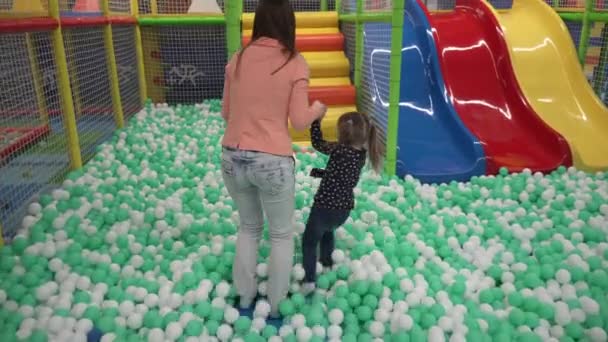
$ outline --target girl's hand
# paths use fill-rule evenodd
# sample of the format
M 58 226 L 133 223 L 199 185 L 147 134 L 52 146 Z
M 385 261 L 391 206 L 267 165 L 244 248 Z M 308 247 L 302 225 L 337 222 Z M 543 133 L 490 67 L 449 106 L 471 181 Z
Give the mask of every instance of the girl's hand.
M 322 120 L 325 115 L 327 111 L 327 106 L 317 100 L 312 104 L 312 110 L 313 108 L 314 112 L 318 114 L 317 120 Z

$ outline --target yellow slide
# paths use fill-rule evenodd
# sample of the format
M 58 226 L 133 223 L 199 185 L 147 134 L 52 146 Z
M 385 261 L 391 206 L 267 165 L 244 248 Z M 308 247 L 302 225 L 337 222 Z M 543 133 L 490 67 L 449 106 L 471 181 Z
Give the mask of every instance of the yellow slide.
M 493 10 L 504 32 L 517 79 L 525 95 L 538 115 L 548 124 L 564 136 L 570 145 L 573 156 L 574 166 L 585 171 L 594 172 L 608 169 L 608 111 L 601 101 L 595 94 L 584 75 L 580 65 L 568 30 L 558 15 L 541 0 L 514 0 L 512 10 L 497 12 Z

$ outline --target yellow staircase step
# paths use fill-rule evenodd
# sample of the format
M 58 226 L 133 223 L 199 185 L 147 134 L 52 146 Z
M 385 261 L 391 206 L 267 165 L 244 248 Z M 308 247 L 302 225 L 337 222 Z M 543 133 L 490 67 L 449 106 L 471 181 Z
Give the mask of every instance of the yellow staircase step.
M 306 59 L 310 70 L 311 78 L 341 77 L 347 77 L 349 74 L 349 63 L 348 58 L 345 57 L 341 58 L 319 59 Z
M 309 66 L 311 73 L 311 77 L 315 78 L 324 77 L 344 77 L 349 75 L 350 68 L 349 67 L 349 61 L 343 51 L 333 51 L 331 52 L 305 52 L 301 54 L 306 60 Z
M 346 58 L 345 52 L 341 51 L 311 51 L 309 52 L 301 52 L 301 54 L 307 61 L 309 60 L 330 59 L 339 59 Z
M 338 16 L 337 12 L 295 12 L 296 20 L 296 28 L 311 28 L 338 27 Z M 246 13 L 242 15 L 242 24 L 243 30 L 251 30 L 253 27 L 254 13 Z
M 353 104 L 353 106 L 335 106 L 329 107 L 326 115 L 322 122 L 321 128 L 324 136 L 324 139 L 330 141 L 337 141 L 337 135 L 336 126 L 339 118 L 342 114 L 356 110 L 356 108 Z M 299 144 L 311 141 L 310 140 L 310 132 L 308 129 L 304 131 L 295 131 L 290 124 L 289 128 L 292 139 L 294 143 Z
M 311 78 L 309 84 L 310 87 L 318 87 L 339 86 L 344 86 L 351 85 L 351 81 L 349 77 L 330 77 L 326 78 Z

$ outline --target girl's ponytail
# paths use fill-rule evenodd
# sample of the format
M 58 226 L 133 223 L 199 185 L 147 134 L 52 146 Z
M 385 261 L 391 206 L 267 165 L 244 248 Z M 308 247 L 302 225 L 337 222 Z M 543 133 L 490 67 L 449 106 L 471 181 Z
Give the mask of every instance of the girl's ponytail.
M 368 136 L 368 158 L 375 172 L 380 173 L 382 168 L 382 164 L 385 150 L 383 145 L 378 135 L 376 126 L 368 118 L 368 125 L 369 129 Z

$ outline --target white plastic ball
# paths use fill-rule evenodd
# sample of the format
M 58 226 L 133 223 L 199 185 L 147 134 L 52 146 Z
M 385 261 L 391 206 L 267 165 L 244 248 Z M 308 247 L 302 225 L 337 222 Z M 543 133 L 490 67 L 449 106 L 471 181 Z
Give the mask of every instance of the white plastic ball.
M 297 313 L 299 314 L 294 314 L 291 319 L 291 325 L 294 329 L 298 329 L 305 326 L 306 321 L 304 315 Z
M 60 316 L 53 316 L 49 319 L 48 323 L 48 327 L 49 331 L 56 334 L 60 332 L 60 331 L 64 329 L 64 318 Z
M 292 271 L 294 279 L 298 281 L 301 281 L 303 278 L 304 280 L 305 272 L 305 271 L 301 265 L 298 264 L 293 267 L 293 271 Z
M 233 330 L 231 326 L 227 324 L 223 324 L 219 326 L 217 330 L 216 335 L 220 341 L 229 341 L 233 334 Z
M 37 202 L 32 202 L 28 207 L 28 213 L 35 216 L 41 213 L 42 209 L 42 206 Z
M 333 325 L 333 324 L 329 326 L 327 330 L 327 337 L 331 339 L 340 339 L 342 336 L 343 331 L 340 325 Z
M 82 333 L 88 333 L 93 327 L 93 322 L 90 320 L 85 318 L 78 321 L 77 322 L 75 328 L 76 331 Z
M 404 314 L 398 318 L 398 324 L 400 328 L 406 331 L 408 331 L 412 329 L 413 325 L 413 320 L 410 315 Z
M 227 297 L 230 291 L 230 286 L 227 282 L 223 281 L 219 283 L 218 283 L 215 289 L 216 293 L 217 296 L 223 298 Z
M 20 341 L 26 340 L 30 337 L 32 333 L 32 329 L 31 328 L 27 329 L 21 328 L 17 331 L 16 336 Z
M 172 322 L 167 325 L 166 332 L 166 337 L 172 340 L 176 340 L 177 339 L 181 336 L 183 332 L 183 328 L 179 322 Z
M 307 342 L 311 339 L 313 335 L 312 331 L 309 327 L 305 326 L 302 326 L 296 330 L 296 335 L 298 342 Z
M 134 312 L 135 308 L 135 304 L 131 301 L 127 300 L 128 301 L 121 302 L 118 307 L 118 310 L 123 317 L 129 317 Z
M 163 330 L 158 328 L 154 328 L 150 330 L 148 334 L 148 341 L 151 342 L 164 342 L 165 340 L 165 334 Z
M 279 328 L 279 336 L 284 337 L 285 337 L 293 333 L 294 331 L 293 327 L 290 325 L 284 325 Z
M 559 339 L 564 335 L 564 329 L 562 326 L 558 325 L 553 325 L 549 330 L 550 333 L 552 337 Z
M 370 333 L 375 337 L 379 337 L 384 336 L 385 328 L 383 323 L 376 321 L 374 321 L 370 324 L 369 329 Z
M 32 306 L 28 305 L 24 305 L 20 307 L 19 307 L 18 311 L 24 318 L 33 317 L 34 315 L 34 309 Z
M 190 321 L 195 319 L 195 315 L 191 312 L 186 311 L 181 314 L 178 321 L 184 329 Z
M 585 311 L 579 308 L 574 308 L 576 309 L 571 310 L 570 315 L 572 319 L 572 321 L 577 323 L 581 323 L 585 321 L 586 317 Z
M 433 326 L 429 329 L 428 334 L 428 341 L 431 342 L 441 342 L 445 341 L 445 338 L 443 330 L 439 327 L 437 326 Z
M 581 306 L 585 313 L 592 315 L 598 314 L 600 309 L 599 304 L 593 299 L 587 296 L 583 296 L 579 298 L 579 299 Z
M 84 291 L 89 289 L 91 285 L 91 281 L 89 277 L 85 276 L 80 276 L 82 277 L 79 277 L 76 283 L 76 287 L 80 290 Z
M 130 329 L 137 330 L 142 327 L 143 317 L 141 314 L 137 313 L 132 313 L 131 315 L 126 318 L 127 322 L 127 325 Z
M 374 313 L 374 319 L 379 322 L 383 323 L 387 322 L 390 318 L 390 313 L 387 311 L 383 309 L 377 309 Z
M 256 270 L 258 277 L 262 278 L 266 278 L 268 275 L 268 267 L 266 263 L 261 263 L 257 265 Z
M 451 318 L 447 316 L 444 316 L 440 318 L 438 322 L 438 326 L 442 329 L 441 330 L 448 332 L 452 331 L 453 327 L 454 324 L 452 319 Z
M 227 323 L 232 324 L 234 324 L 239 317 L 239 313 L 238 310 L 232 307 L 227 307 L 224 312 L 224 319 Z
M 334 325 L 339 325 L 343 322 L 344 318 L 344 313 L 339 309 L 332 309 L 329 313 L 329 315 L 328 315 L 330 323 Z
M 226 305 L 226 302 L 224 298 L 222 297 L 215 297 L 212 301 L 211 303 L 212 307 L 222 309 L 224 309 Z
M 151 293 L 145 296 L 143 301 L 146 306 L 150 308 L 152 308 L 157 306 L 159 302 L 159 298 L 157 294 Z
M 608 336 L 606 332 L 607 331 L 605 331 L 599 327 L 593 327 L 585 332 L 586 334 L 592 342 L 605 342 L 608 340 Z
M 67 317 L 64 321 L 64 328 L 67 330 L 74 330 L 77 322 L 75 318 L 71 317 Z
M 270 304 L 265 300 L 259 300 L 256 304 L 254 311 L 254 317 L 262 317 L 264 318 L 268 316 L 271 310 Z
M 561 284 L 565 284 L 570 283 L 571 279 L 571 276 L 569 271 L 565 269 L 559 269 L 556 273 L 555 279 Z
M 63 330 L 57 334 L 56 338 L 60 341 L 72 341 L 74 337 L 75 334 L 71 331 L 67 330 Z
M 331 256 L 334 263 L 339 264 L 343 262 L 345 258 L 345 253 L 341 250 L 337 249 L 333 251 Z
M 251 328 L 258 332 L 261 332 L 264 327 L 266 326 L 266 322 L 265 318 L 259 317 L 255 317 L 252 321 Z
M 105 333 L 101 338 L 100 342 L 112 342 L 116 341 L 117 336 L 113 333 Z

